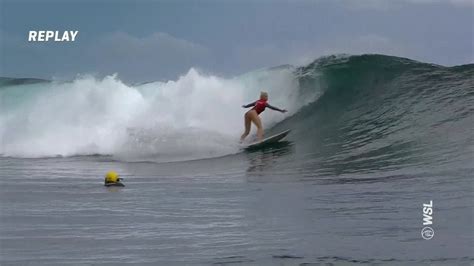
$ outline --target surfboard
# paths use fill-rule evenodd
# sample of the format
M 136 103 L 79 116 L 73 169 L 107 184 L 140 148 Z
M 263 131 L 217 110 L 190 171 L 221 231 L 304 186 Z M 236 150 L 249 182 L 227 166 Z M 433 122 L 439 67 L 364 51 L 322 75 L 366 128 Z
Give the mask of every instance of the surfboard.
M 270 144 L 275 143 L 281 140 L 287 136 L 290 132 L 292 130 L 287 130 L 282 132 L 271 136 L 266 138 L 261 141 L 252 143 L 248 145 L 243 149 L 248 150 L 258 149 Z

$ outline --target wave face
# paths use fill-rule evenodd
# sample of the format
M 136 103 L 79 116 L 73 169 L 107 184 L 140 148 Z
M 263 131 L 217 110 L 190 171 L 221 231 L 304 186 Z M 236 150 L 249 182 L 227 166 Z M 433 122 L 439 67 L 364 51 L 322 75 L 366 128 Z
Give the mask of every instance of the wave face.
M 300 89 L 304 91 L 316 89 L 322 91 L 322 95 L 315 101 L 301 109 L 297 114 L 277 125 L 277 129 L 294 128 L 293 138 L 297 145 L 299 169 L 318 169 L 316 174 L 335 174 L 398 169 L 413 166 L 417 169 L 436 167 L 444 167 L 455 164 L 462 168 L 473 167 L 474 142 L 473 138 L 474 120 L 474 64 L 452 67 L 446 67 L 422 63 L 402 58 L 378 55 L 361 55 L 363 56 L 340 57 L 332 56 L 320 59 L 305 67 L 299 68 L 296 72 L 299 77 Z
M 390 169 L 394 167 L 441 165 L 456 163 L 462 165 L 472 165 L 474 116 L 474 65 L 446 67 L 422 63 L 402 58 L 379 55 L 333 56 L 320 58 L 305 67 L 296 68 L 288 66 L 256 71 L 230 79 L 202 74 L 193 69 L 175 81 L 155 82 L 134 86 L 126 85 L 115 76 L 109 76 L 102 79 L 84 76 L 67 83 L 49 82 L 23 82 L 16 80 L 0 83 L 0 134 L 2 141 L 0 152 L 3 156 L 22 157 L 38 157 L 107 154 L 125 160 L 177 161 L 221 156 L 239 152 L 237 140 L 243 129 L 243 110 L 240 106 L 256 99 L 260 90 L 269 91 L 271 104 L 290 110 L 288 115 L 268 111 L 261 116 L 270 133 L 289 128 L 293 129 L 290 139 L 297 147 L 295 158 L 304 167 L 318 162 L 320 171 L 349 171 Z

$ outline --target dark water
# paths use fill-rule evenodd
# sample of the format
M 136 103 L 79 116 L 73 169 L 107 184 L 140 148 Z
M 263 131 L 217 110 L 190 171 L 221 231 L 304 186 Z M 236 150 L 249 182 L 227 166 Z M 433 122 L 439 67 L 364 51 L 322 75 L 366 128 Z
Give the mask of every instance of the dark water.
M 472 265 L 474 244 L 473 224 L 474 212 L 473 192 L 474 148 L 474 65 L 468 65 L 448 68 L 399 58 L 374 55 L 322 58 L 307 66 L 295 70 L 301 96 L 316 88 L 321 90 L 320 97 L 271 129 L 270 133 L 292 128 L 287 141 L 259 151 L 230 155 L 218 158 L 171 163 L 125 162 L 106 155 L 29 159 L 4 156 L 0 158 L 0 265 L 176 265 L 190 264 L 241 265 Z M 421 235 L 423 224 L 423 204 L 432 201 L 434 206 L 432 227 L 435 232 L 433 239 L 424 240 Z M 125 189 L 102 187 L 102 175 L 112 169 L 124 176 Z

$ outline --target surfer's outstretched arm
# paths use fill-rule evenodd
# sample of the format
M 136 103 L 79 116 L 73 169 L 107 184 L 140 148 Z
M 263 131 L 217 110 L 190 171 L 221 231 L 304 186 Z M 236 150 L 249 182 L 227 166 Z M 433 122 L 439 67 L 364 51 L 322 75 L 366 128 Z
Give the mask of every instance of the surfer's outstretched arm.
M 283 113 L 287 112 L 287 110 L 278 108 L 270 105 L 270 104 L 267 103 L 267 107 L 273 110 L 275 110 Z
M 249 104 L 241 106 L 244 108 L 246 108 L 253 107 L 255 105 L 256 101 Z

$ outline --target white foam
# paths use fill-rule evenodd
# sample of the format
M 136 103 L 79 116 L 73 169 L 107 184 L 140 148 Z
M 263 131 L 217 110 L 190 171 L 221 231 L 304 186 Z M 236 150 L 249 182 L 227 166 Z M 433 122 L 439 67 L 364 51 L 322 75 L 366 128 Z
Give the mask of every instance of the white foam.
M 4 156 L 26 157 L 63 156 L 95 154 L 110 154 L 128 160 L 145 159 L 149 158 L 160 161 L 184 160 L 220 156 L 238 152 L 238 138 L 243 130 L 243 114 L 247 111 L 240 106 L 257 99 L 261 90 L 269 91 L 271 104 L 289 110 L 289 114 L 296 112 L 301 106 L 298 97 L 297 83 L 290 68 L 279 69 L 257 71 L 235 78 L 227 79 L 209 75 L 204 75 L 193 69 L 175 81 L 155 82 L 137 86 L 127 86 L 114 75 L 99 79 L 89 76 L 82 76 L 69 83 L 57 83 L 15 86 L 0 91 L 4 102 L 19 100 L 18 104 L 0 107 L 0 132 L 1 140 L 0 153 Z M 261 115 L 266 128 L 288 116 L 269 110 Z M 29 97 L 14 96 L 14 90 L 25 90 Z

